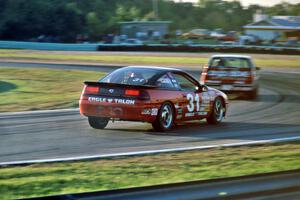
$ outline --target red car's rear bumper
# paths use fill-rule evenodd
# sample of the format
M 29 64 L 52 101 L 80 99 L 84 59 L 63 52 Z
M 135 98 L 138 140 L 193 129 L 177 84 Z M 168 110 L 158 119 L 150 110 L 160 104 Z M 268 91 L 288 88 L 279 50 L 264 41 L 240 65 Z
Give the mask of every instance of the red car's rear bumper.
M 156 118 L 158 110 L 159 109 L 155 106 L 150 105 L 152 104 L 146 104 L 145 105 L 143 101 L 135 101 L 133 105 L 129 100 L 129 103 L 127 104 L 111 102 L 112 103 L 106 102 L 96 102 L 90 101 L 85 97 L 79 101 L 80 113 L 85 116 L 90 117 L 88 116 L 103 117 L 114 119 L 124 120 L 129 121 L 137 121 L 148 122 L 152 123 Z

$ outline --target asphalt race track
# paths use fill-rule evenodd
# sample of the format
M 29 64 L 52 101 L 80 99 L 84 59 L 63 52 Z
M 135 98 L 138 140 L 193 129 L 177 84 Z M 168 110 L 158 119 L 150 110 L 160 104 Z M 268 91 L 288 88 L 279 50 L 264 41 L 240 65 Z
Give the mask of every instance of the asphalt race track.
M 107 128 L 103 130 L 97 130 L 90 128 L 86 118 L 79 115 L 78 111 L 66 111 L 33 113 L 10 115 L 12 114 L 0 114 L 0 162 L 17 161 L 39 159 L 49 159 L 126 152 L 163 149 L 169 148 L 186 147 L 217 144 L 223 144 L 246 141 L 258 141 L 268 139 L 286 138 L 300 136 L 300 84 L 299 73 L 282 73 L 261 71 L 261 76 L 259 96 L 257 100 L 253 101 L 242 99 L 234 100 L 230 101 L 230 105 L 227 117 L 223 123 L 217 126 L 207 125 L 205 121 L 196 121 L 176 126 L 172 131 L 165 133 L 154 132 L 150 124 L 133 122 L 110 122 Z M 38 67 L 28 64 L 12 63 L 10 66 L 33 67 Z M 64 68 L 73 69 L 74 66 L 60 65 L 56 68 Z M 45 64 L 41 67 L 46 67 L 55 68 L 55 65 L 49 65 Z M 98 66 L 89 70 L 100 70 Z M 197 78 L 199 72 L 193 72 Z M 82 69 L 78 66 L 74 67 L 77 69 Z

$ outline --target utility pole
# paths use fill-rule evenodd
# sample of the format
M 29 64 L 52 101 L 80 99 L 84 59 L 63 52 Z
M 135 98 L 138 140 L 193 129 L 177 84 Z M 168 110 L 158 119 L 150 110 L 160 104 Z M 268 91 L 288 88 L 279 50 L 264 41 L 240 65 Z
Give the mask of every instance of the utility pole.
M 152 0 L 153 11 L 154 13 L 155 20 L 158 20 L 159 16 L 158 15 L 158 0 Z

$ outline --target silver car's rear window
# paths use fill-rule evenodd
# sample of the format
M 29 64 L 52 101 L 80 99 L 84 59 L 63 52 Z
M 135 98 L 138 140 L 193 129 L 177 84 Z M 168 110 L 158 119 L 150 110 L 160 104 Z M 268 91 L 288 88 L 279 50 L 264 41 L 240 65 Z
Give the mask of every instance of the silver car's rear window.
M 249 59 L 245 58 L 225 57 L 214 57 L 210 62 L 210 68 L 236 68 L 240 69 L 241 68 L 246 69 L 250 69 L 252 66 L 251 61 L 250 63 Z

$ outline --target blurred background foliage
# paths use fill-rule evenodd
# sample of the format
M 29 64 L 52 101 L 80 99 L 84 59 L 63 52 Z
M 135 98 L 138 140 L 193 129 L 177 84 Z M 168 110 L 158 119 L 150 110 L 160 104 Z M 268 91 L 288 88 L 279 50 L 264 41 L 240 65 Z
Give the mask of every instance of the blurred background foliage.
M 59 41 L 68 42 L 75 41 L 78 35 L 85 35 L 91 40 L 97 41 L 99 36 L 110 33 L 119 34 L 119 27 L 118 22 L 136 20 L 156 20 L 153 10 L 152 0 L 51 0 L 0 0 L 0 40 L 29 40 L 44 35 L 59 37 Z M 246 8 L 241 6 L 240 1 L 204 0 L 199 0 L 198 4 L 184 3 L 176 3 L 170 0 L 158 0 L 159 15 L 157 20 L 170 20 L 173 22 L 170 28 L 172 32 L 178 29 L 186 31 L 196 28 L 206 28 L 208 29 L 221 28 L 225 31 L 233 30 L 237 31 L 241 30 L 242 26 L 252 21 L 252 16 L 257 10 L 261 10 L 265 13 L 271 15 L 300 15 L 300 4 L 293 5 L 288 3 L 283 3 L 270 7 L 263 7 L 256 5 L 252 5 Z

